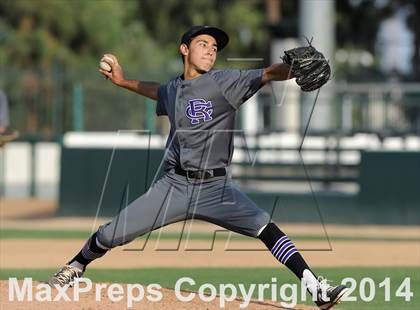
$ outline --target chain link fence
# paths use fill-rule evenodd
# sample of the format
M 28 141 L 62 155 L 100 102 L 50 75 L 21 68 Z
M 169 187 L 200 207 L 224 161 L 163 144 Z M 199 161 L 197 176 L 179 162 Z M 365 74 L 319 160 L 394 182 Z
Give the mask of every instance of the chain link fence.
M 120 88 L 107 81 L 93 67 L 82 70 L 64 70 L 57 65 L 50 70 L 24 71 L 6 67 L 0 76 L 0 87 L 8 96 L 11 115 L 11 126 L 21 131 L 21 140 L 36 135 L 44 139 L 59 139 L 66 131 L 116 131 L 122 129 L 147 129 L 159 134 L 167 133 L 168 126 L 165 119 L 154 117 L 155 102 L 131 92 Z M 328 92 L 322 90 L 315 110 L 313 123 L 317 122 L 315 113 L 322 114 L 327 105 L 330 121 L 320 134 L 330 134 L 351 135 L 358 132 L 376 133 L 380 136 L 401 135 L 409 134 L 420 135 L 420 83 L 389 83 L 351 84 L 335 83 Z M 295 127 L 302 132 L 305 127 L 308 112 L 313 101 L 307 100 L 298 92 L 294 92 L 300 97 L 289 100 L 287 96 L 282 107 L 272 103 L 276 98 L 282 96 L 273 93 L 277 90 L 266 85 L 258 97 L 260 130 L 265 132 L 290 130 L 279 119 L 280 115 L 290 122 L 290 117 L 282 110 L 277 113 L 275 109 L 283 109 L 295 105 L 295 112 L 301 116 L 296 118 Z M 171 75 L 163 71 L 139 76 L 132 72 L 125 75 L 136 79 L 167 81 Z M 315 129 L 310 126 L 307 134 L 316 134 Z M 331 97 L 324 101 L 325 92 Z
M 74 130 L 83 131 L 115 131 L 121 129 L 149 129 L 157 133 L 164 131 L 164 126 L 160 120 L 153 118 L 155 106 L 154 102 L 136 94 L 122 89 L 107 81 L 97 72 L 96 67 L 92 70 L 67 71 L 59 70 L 38 70 L 26 71 L 7 68 L 2 71 L 0 78 L 0 87 L 6 94 L 8 98 L 10 109 L 11 126 L 19 130 L 23 140 L 31 136 L 37 136 L 41 139 L 52 139 L 59 138 L 63 133 Z M 147 79 L 147 73 L 141 76 L 131 73 L 125 75 L 138 79 Z M 165 81 L 165 76 L 154 73 L 150 75 L 161 81 Z

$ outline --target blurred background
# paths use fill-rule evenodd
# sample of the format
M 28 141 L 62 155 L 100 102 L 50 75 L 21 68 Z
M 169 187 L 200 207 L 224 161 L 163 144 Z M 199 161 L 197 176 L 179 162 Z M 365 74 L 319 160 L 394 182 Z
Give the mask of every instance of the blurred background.
M 104 53 L 116 54 L 127 78 L 165 82 L 182 72 L 182 63 L 178 53 L 179 38 L 192 24 L 208 24 L 224 28 L 231 38 L 229 46 L 218 55 L 217 67 L 256 68 L 279 62 L 284 50 L 307 44 L 305 37 L 328 58 L 333 69 L 333 78 L 320 92 L 313 111 L 316 93 L 302 93 L 294 82 L 276 82 L 263 88 L 243 106 L 239 113 L 232 170 L 234 178 L 260 206 L 272 211 L 280 206 L 293 210 L 282 220 L 299 221 L 320 221 L 319 206 L 328 214 L 326 221 L 342 223 L 381 223 L 418 224 L 420 173 L 420 2 L 413 0 L 175 0 L 162 1 L 142 0 L 97 1 L 68 0 L 1 0 L 0 6 L 0 88 L 8 105 L 7 131 L 20 136 L 0 149 L 2 196 L 7 198 L 42 199 L 54 202 L 60 215 L 95 215 L 99 204 L 104 216 L 116 214 L 126 183 L 134 184 L 130 200 L 142 193 L 152 181 L 161 159 L 168 129 L 167 119 L 154 117 L 155 102 L 114 86 L 98 73 L 98 62 Z

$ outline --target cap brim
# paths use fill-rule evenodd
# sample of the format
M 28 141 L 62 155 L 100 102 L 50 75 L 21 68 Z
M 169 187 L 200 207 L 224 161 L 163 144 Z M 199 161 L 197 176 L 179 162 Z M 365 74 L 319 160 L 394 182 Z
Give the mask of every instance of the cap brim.
M 220 29 L 215 27 L 206 27 L 194 33 L 193 37 L 204 34 L 207 34 L 215 38 L 215 39 L 217 43 L 217 50 L 219 51 L 221 50 L 228 44 L 229 40 L 227 33 Z

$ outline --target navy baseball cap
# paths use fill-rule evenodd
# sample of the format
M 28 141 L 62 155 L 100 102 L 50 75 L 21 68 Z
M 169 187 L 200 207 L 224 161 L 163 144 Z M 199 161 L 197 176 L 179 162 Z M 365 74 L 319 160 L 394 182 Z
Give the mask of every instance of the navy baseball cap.
M 229 42 L 229 38 L 227 34 L 222 30 L 218 28 L 205 25 L 198 25 L 196 26 L 192 26 L 188 31 L 184 33 L 181 39 L 181 44 L 185 44 L 189 45 L 189 44 L 193 38 L 199 35 L 206 34 L 211 36 L 215 39 L 217 43 L 217 47 L 218 51 L 222 50 L 228 43 Z

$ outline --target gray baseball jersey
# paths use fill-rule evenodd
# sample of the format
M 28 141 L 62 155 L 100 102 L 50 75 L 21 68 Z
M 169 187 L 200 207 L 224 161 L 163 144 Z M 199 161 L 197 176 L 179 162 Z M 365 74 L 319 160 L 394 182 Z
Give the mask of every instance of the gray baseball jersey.
M 254 70 L 212 70 L 192 80 L 184 80 L 179 77 L 160 87 L 158 92 L 157 115 L 167 115 L 171 124 L 171 129 L 167 143 L 168 151 L 165 160 L 167 167 L 178 165 L 187 170 L 194 170 L 211 169 L 229 166 L 233 152 L 232 130 L 234 129 L 236 112 L 240 105 L 252 96 L 261 86 L 262 68 Z
M 260 88 L 263 69 L 254 70 L 212 70 L 192 80 L 184 80 L 178 77 L 159 87 L 156 111 L 158 115 L 167 115 L 171 125 L 170 133 L 166 144 L 167 152 L 165 159 L 166 173 L 163 177 L 152 185 L 148 191 L 125 208 L 110 222 L 100 227 L 97 236 L 99 242 L 105 247 L 110 248 L 127 243 L 139 236 L 158 228 L 178 221 L 195 218 L 211 222 L 235 232 L 256 238 L 260 229 L 270 222 L 270 216 L 236 187 L 229 175 L 213 177 L 205 180 L 195 180 L 176 174 L 173 168 L 179 166 L 186 170 L 194 170 L 211 169 L 229 166 L 233 152 L 233 133 L 236 110 Z

